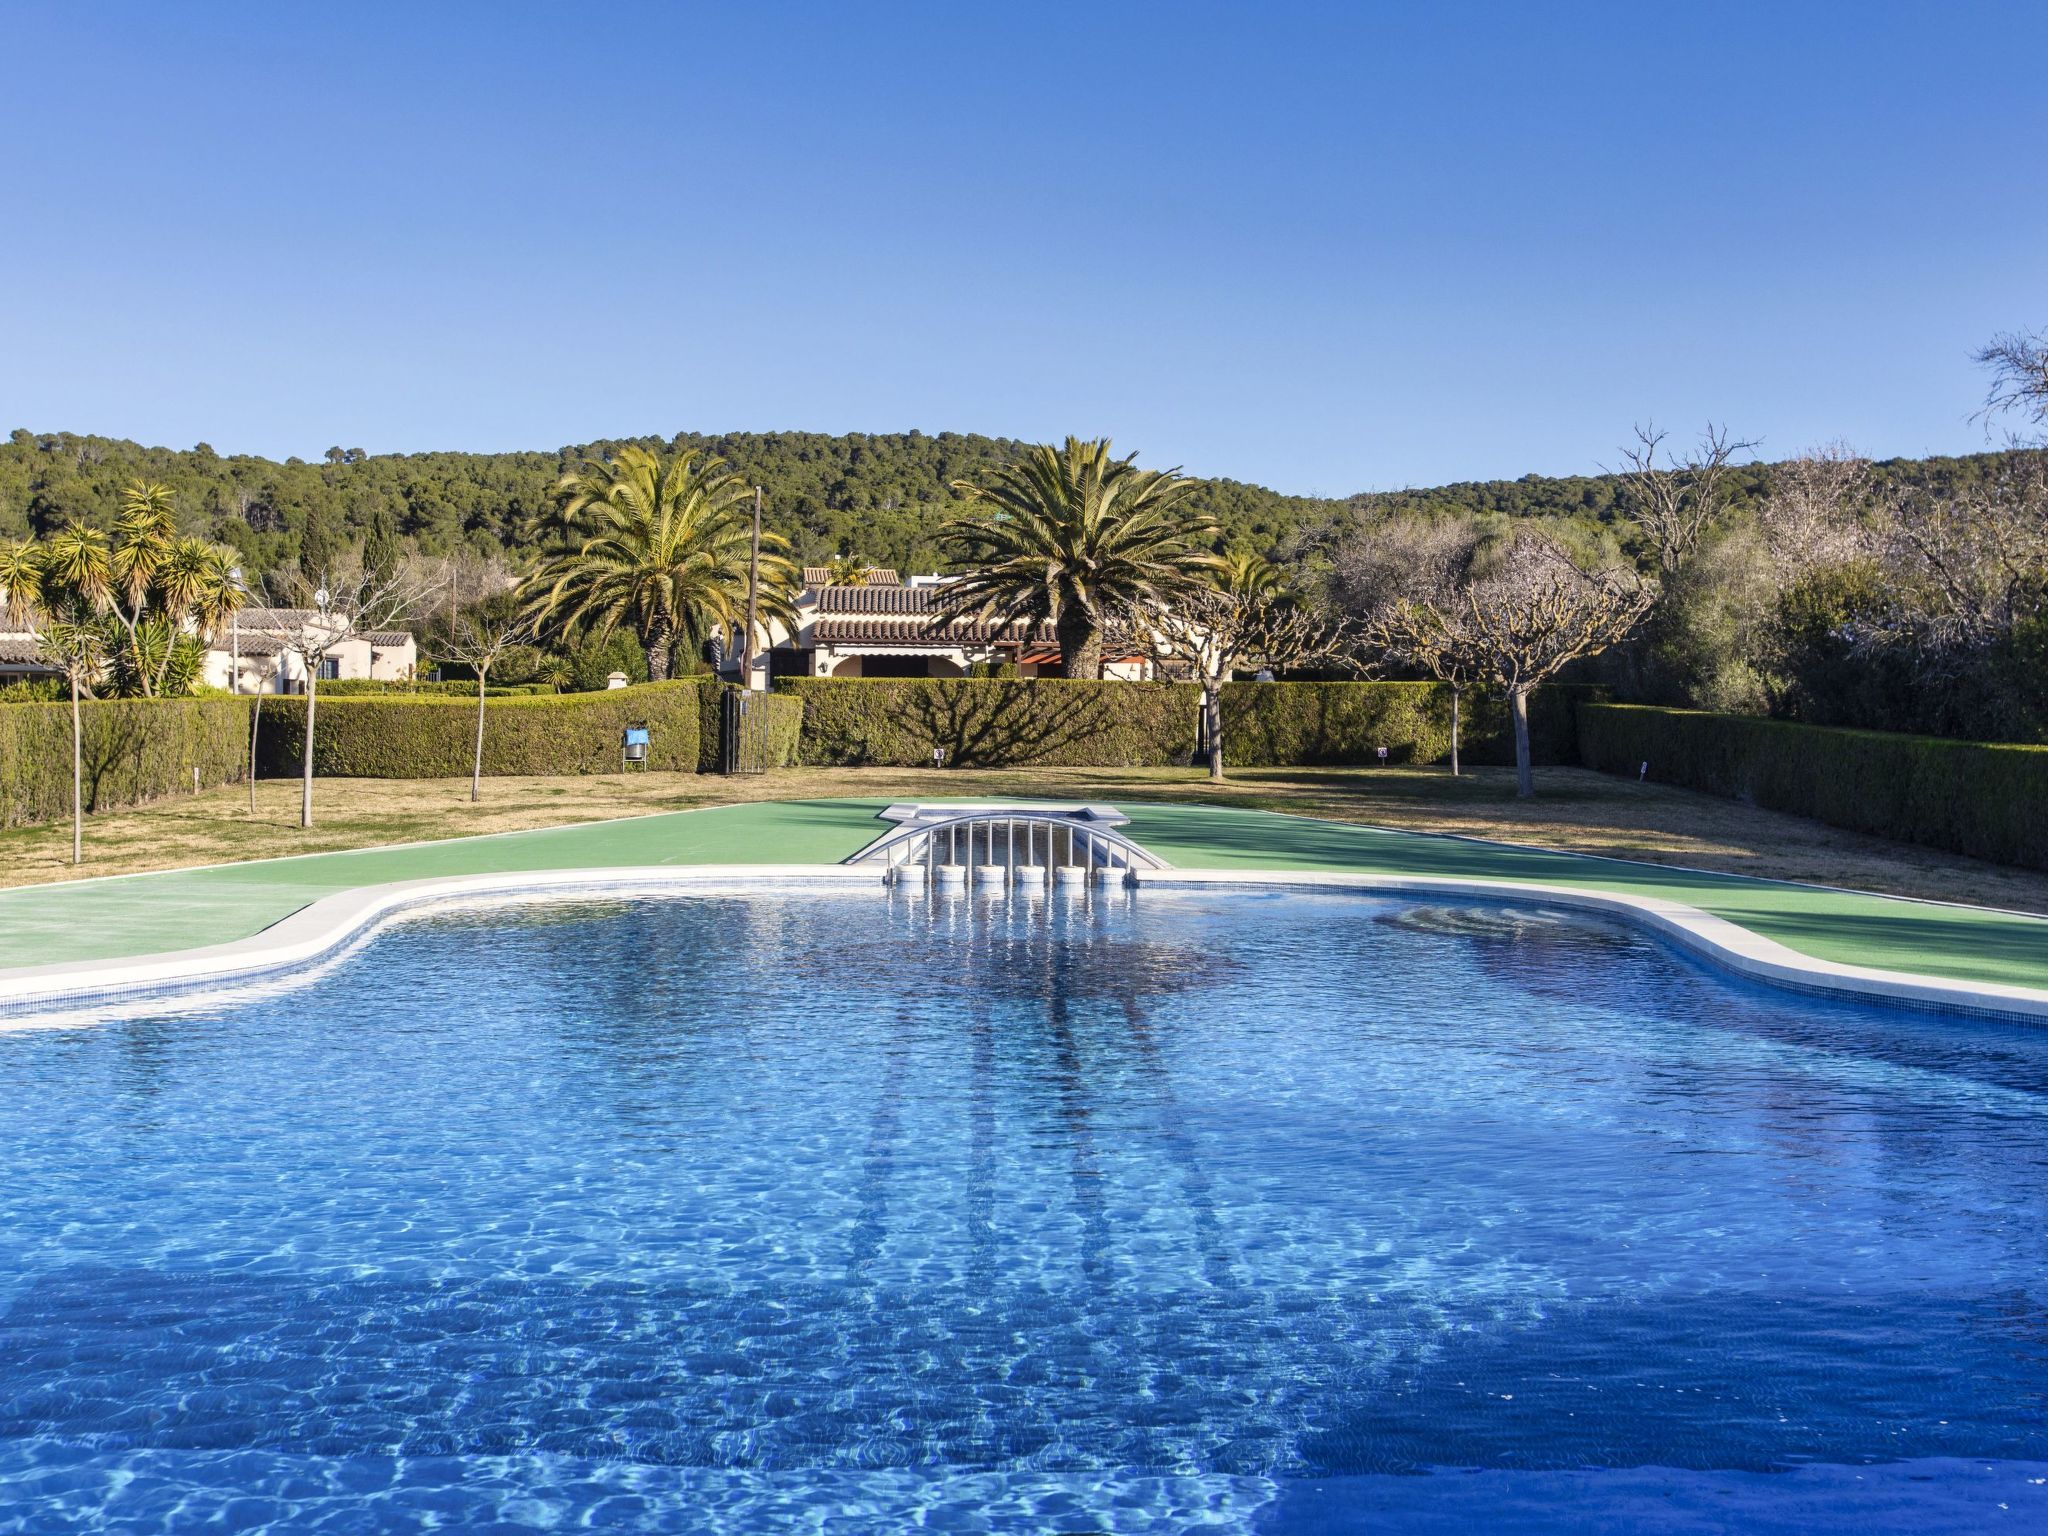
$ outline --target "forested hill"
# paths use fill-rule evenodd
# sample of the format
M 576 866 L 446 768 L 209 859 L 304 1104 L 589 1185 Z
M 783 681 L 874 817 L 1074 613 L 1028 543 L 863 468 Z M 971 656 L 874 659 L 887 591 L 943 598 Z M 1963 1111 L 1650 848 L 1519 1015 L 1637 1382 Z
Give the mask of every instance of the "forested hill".
M 124 484 L 139 477 L 172 485 L 186 527 L 237 546 L 250 570 L 261 573 L 296 560 L 304 543 L 340 548 L 361 538 L 379 521 L 434 553 L 462 541 L 526 552 L 538 535 L 552 485 L 569 465 L 620 444 L 610 441 L 543 452 L 374 455 L 335 447 L 315 462 L 218 455 L 205 443 L 188 450 L 148 448 L 122 440 L 15 429 L 0 450 L 0 540 L 49 530 L 70 520 L 105 524 Z M 764 488 L 770 526 L 786 534 L 806 561 L 845 554 L 906 570 L 935 569 L 942 559 L 935 531 L 962 508 L 951 481 L 981 478 L 1021 447 L 1013 440 L 954 433 L 847 434 L 787 432 L 629 439 L 651 448 L 708 447 Z M 1457 509 L 1609 521 L 1616 515 L 1614 477 L 1527 478 L 1363 495 L 1342 501 L 1292 496 L 1231 480 L 1207 480 L 1196 505 L 1216 518 L 1225 540 L 1275 552 L 1349 509 Z M 1880 468 L 1904 478 L 1974 479 L 1993 455 L 1955 460 L 1895 461 Z M 1744 470 L 1744 492 L 1755 495 L 1767 482 L 1767 465 Z

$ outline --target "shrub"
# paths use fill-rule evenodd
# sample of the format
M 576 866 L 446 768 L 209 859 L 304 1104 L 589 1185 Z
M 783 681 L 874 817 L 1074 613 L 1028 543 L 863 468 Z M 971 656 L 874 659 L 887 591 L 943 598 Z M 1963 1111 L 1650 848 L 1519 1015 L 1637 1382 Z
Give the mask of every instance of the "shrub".
M 2048 869 L 2048 747 L 1980 743 L 1639 706 L 1587 704 L 1580 708 L 1579 743 L 1586 766 L 1633 775 L 1645 760 L 1654 779 L 1818 819 L 1833 825 L 2007 863 Z
M 492 776 L 612 773 L 622 771 L 621 738 L 628 723 L 647 724 L 651 735 L 648 768 L 694 773 L 699 757 L 699 688 L 687 680 L 575 696 L 547 694 L 487 699 L 483 772 Z M 475 701 L 436 695 L 406 695 L 387 698 L 320 698 L 314 748 L 315 773 L 322 776 L 418 778 L 468 776 L 474 744 Z M 265 700 L 259 747 L 262 772 L 269 777 L 297 774 L 303 747 L 304 699 L 285 697 Z
M 227 698 L 87 701 L 81 707 L 84 800 L 88 811 L 114 809 L 193 790 L 195 767 L 205 788 L 242 780 L 247 767 L 249 701 Z M 65 704 L 23 703 L 0 710 L 0 826 L 24 825 L 69 816 L 71 787 L 71 706 Z

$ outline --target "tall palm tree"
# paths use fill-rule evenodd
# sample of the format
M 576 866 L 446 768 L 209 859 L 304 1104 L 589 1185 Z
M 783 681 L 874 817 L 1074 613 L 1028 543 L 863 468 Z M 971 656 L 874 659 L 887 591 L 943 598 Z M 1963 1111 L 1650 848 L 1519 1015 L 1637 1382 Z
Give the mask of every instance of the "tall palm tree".
M 1112 458 L 1109 441 L 1067 438 L 1062 447 L 1034 445 L 985 486 L 963 481 L 953 485 L 977 505 L 976 513 L 949 523 L 943 533 L 966 574 L 944 589 L 934 617 L 940 623 L 965 617 L 1024 626 L 1050 620 L 1060 641 L 1062 676 L 1093 679 L 1101 672 L 1103 628 L 1119 616 L 1161 605 L 1202 580 L 1209 557 L 1195 546 L 1211 526 L 1183 506 L 1198 484 L 1175 471 L 1140 471 L 1131 456 Z
M 534 578 L 532 610 L 540 620 L 606 637 L 622 626 L 630 627 L 645 652 L 650 681 L 670 677 L 675 643 L 699 644 L 714 630 L 729 630 L 745 623 L 751 538 L 750 489 L 721 459 L 691 448 L 664 463 L 657 453 L 628 445 L 607 461 L 590 460 L 558 481 L 555 493 L 563 541 Z M 800 573 L 781 553 L 785 540 L 765 533 L 759 571 L 761 616 L 792 624 Z

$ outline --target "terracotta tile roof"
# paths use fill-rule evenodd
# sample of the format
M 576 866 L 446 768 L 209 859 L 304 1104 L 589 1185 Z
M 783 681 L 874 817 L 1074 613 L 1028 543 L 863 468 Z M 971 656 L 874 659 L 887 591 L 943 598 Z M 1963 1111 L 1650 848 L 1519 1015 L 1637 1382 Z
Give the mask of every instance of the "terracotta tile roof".
M 966 643 L 984 644 L 992 640 L 1013 640 L 1023 638 L 1022 628 L 996 625 L 979 621 L 956 621 L 933 629 L 924 622 L 904 622 L 902 618 L 824 618 L 818 620 L 813 634 L 817 644 L 857 644 L 898 643 L 904 645 L 934 647 Z M 1050 640 L 1052 633 L 1050 626 L 1040 625 L 1032 632 L 1031 639 Z
M 833 572 L 830 566 L 804 566 L 801 571 L 805 588 L 820 589 L 833 585 Z M 865 584 L 872 586 L 891 586 L 900 585 L 901 577 L 895 569 L 870 567 L 865 571 Z
M 15 665 L 42 664 L 42 658 L 33 637 L 22 635 L 0 635 L 0 664 Z
M 827 587 L 818 592 L 817 606 L 820 614 L 863 614 L 922 615 L 929 611 L 938 588 L 899 586 Z

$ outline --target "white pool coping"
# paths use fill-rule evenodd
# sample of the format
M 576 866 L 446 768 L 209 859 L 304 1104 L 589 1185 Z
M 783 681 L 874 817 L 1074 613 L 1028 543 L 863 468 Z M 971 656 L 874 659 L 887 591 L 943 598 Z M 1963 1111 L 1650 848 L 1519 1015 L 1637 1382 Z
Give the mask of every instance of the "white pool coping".
M 873 865 L 722 865 L 567 869 L 439 877 L 358 887 L 317 899 L 252 936 L 226 943 L 143 956 L 23 967 L 0 971 L 0 1026 L 31 1021 L 25 1015 L 101 1016 L 137 998 L 209 991 L 262 979 L 304 980 L 391 922 L 418 915 L 482 909 L 510 902 L 679 894 L 740 895 L 776 889 L 818 890 L 887 889 Z M 1372 873 L 1171 870 L 1131 870 L 1127 881 L 1139 889 L 1299 890 L 1537 902 L 1597 912 L 1634 923 L 1744 977 L 1805 991 L 2048 1025 L 2048 990 L 1854 966 L 1808 956 L 1696 907 L 1661 898 L 1536 882 Z
M 1139 887 L 1343 891 L 1365 894 L 1432 894 L 1465 898 L 1531 900 L 1623 918 L 1747 978 L 1810 992 L 1837 994 L 1894 1004 L 2048 1024 L 2048 990 L 1996 983 L 1943 978 L 1828 961 L 1801 953 L 1701 908 L 1663 898 L 1546 883 L 1433 876 L 1338 872 L 1202 871 L 1180 869 L 1160 872 L 1135 871 L 1131 879 Z

